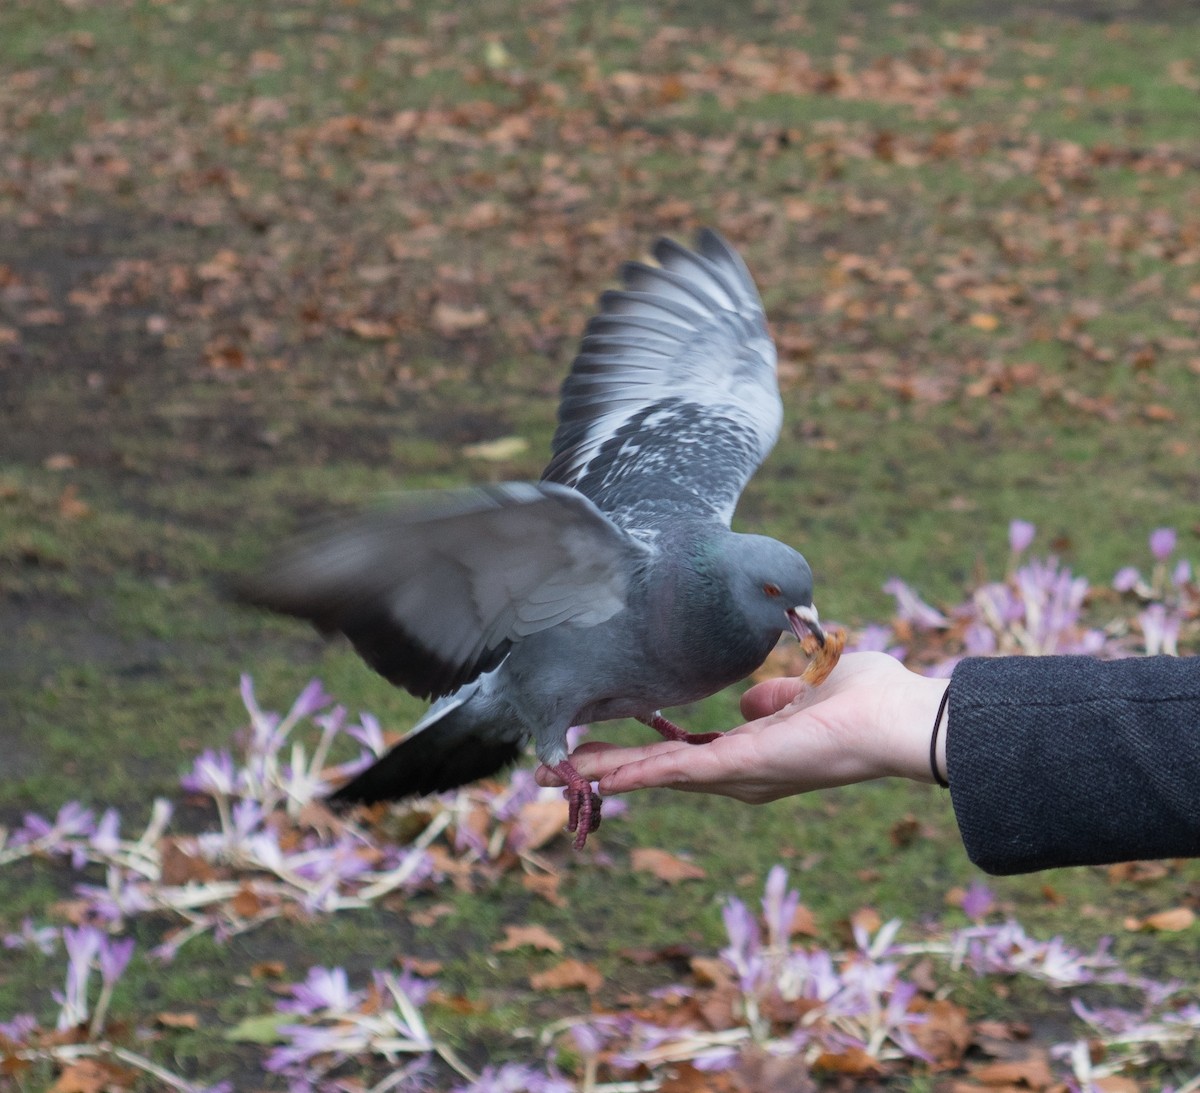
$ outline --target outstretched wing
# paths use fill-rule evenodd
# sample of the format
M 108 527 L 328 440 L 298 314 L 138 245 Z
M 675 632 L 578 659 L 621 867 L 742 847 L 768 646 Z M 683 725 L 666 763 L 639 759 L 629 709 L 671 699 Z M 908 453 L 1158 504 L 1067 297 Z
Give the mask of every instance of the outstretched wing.
M 345 633 L 365 661 L 392 682 L 422 697 L 446 694 L 499 664 L 516 640 L 561 623 L 591 627 L 622 610 L 631 580 L 650 550 L 627 535 L 581 494 L 554 484 L 513 483 L 413 497 L 391 509 L 372 511 L 340 521 L 292 544 L 256 576 L 240 583 L 236 591 L 244 601 L 312 621 L 321 631 Z
M 552 457 L 542 479 L 573 486 L 624 527 L 638 529 L 682 513 L 713 517 L 728 525 L 743 487 L 775 443 L 783 416 L 776 375 L 776 350 L 768 332 L 761 300 L 746 265 L 727 242 L 710 230 L 700 232 L 694 252 L 669 239 L 660 239 L 652 250 L 659 267 L 629 262 L 620 271 L 626 288 L 601 295 L 599 313 L 589 321 L 578 355 L 563 386 Z

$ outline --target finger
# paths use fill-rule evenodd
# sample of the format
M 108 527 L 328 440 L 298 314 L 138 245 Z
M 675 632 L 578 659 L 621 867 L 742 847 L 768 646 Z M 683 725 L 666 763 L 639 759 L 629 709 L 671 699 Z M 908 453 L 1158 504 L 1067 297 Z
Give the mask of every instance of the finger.
M 741 700 L 742 715 L 749 720 L 755 720 L 777 712 L 786 706 L 807 689 L 807 685 L 799 677 L 781 677 L 767 680 L 754 686 L 744 693 Z
M 571 761 L 581 775 L 590 781 L 598 781 L 611 772 L 626 765 L 682 751 L 697 750 L 682 742 L 672 741 L 662 741 L 652 744 L 630 747 L 616 747 L 609 745 L 601 747 L 582 747 L 571 754 Z
M 660 787 L 721 793 L 724 786 L 740 781 L 742 773 L 743 744 L 728 737 L 701 747 L 654 745 L 644 749 L 624 749 L 603 757 L 607 763 L 620 763 L 599 777 L 599 789 L 602 794 L 624 793 L 640 789 Z M 640 757 L 636 755 L 637 750 L 646 753 Z

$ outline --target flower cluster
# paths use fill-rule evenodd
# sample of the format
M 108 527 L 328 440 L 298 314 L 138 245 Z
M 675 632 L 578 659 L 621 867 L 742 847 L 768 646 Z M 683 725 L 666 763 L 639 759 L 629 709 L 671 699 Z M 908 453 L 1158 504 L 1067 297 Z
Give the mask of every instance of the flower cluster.
M 1005 579 L 980 583 L 965 602 L 943 612 L 925 602 L 915 590 L 897 578 L 884 585 L 897 602 L 893 628 L 868 628 L 854 648 L 887 649 L 899 657 L 921 660 L 933 675 L 948 675 L 961 656 L 1079 654 L 1118 658 L 1136 653 L 1178 655 L 1181 633 L 1200 616 L 1200 593 L 1189 561 L 1169 562 L 1176 546 L 1176 532 L 1169 528 L 1158 528 L 1150 537 L 1150 550 L 1156 562 L 1148 579 L 1132 566 L 1122 569 L 1113 580 L 1113 589 L 1136 599 L 1138 610 L 1132 619 L 1117 616 L 1100 627 L 1089 622 L 1093 604 L 1105 592 L 1074 573 L 1056 557 L 1034 558 L 1026 556 L 1037 530 L 1029 521 L 1013 520 L 1009 530 L 1010 563 Z M 1140 632 L 1140 649 L 1133 637 Z
M 700 1070 L 731 1070 L 750 1048 L 777 1056 L 794 1056 L 805 1064 L 842 1058 L 846 1070 L 864 1071 L 896 1058 L 929 1059 L 912 1032 L 925 1018 L 910 1007 L 918 989 L 902 978 L 895 941 L 899 920 L 882 925 L 873 936 L 862 926 L 855 927 L 855 948 L 838 954 L 819 947 L 806 948 L 792 943 L 793 922 L 801 899 L 798 890 L 788 888 L 786 869 L 776 865 L 767 876 L 760 918 L 741 901 L 730 897 L 722 911 L 729 942 L 715 962 L 701 959 L 693 963 L 703 984 L 697 987 L 681 985 L 659 993 L 665 1008 L 661 1022 L 625 1014 L 604 1016 L 574 1027 L 577 1044 L 596 1053 L 604 1046 L 607 1066 L 624 1070 L 686 1060 Z M 702 1019 L 683 1025 L 681 1011 Z

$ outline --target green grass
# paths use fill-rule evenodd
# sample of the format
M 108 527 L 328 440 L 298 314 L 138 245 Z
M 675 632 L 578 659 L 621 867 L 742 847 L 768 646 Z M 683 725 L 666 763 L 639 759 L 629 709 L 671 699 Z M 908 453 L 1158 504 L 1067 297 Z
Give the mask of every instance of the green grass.
M 552 432 L 555 391 L 597 292 L 657 235 L 713 222 L 741 246 L 781 337 L 787 417 L 783 439 L 743 499 L 737 526 L 790 540 L 813 561 L 822 616 L 855 625 L 887 617 L 883 581 L 898 574 L 935 602 L 956 602 L 981 570 L 1001 572 L 1010 518 L 1034 520 L 1038 544 L 1099 584 L 1146 555 L 1146 533 L 1167 523 L 1181 529 L 1183 553 L 1196 557 L 1200 410 L 1200 231 L 1194 89 L 1200 25 L 1182 6 L 1176 22 L 1080 20 L 1047 13 L 1001 21 L 960 4 L 815 6 L 796 19 L 789 5 L 548 5 L 536 15 L 501 0 L 449 9 L 427 2 L 246 6 L 223 0 L 179 6 L 127 0 L 103 8 L 22 0 L 5 8 L 0 68 L 16 77 L 0 95 L 0 377 L 8 432 L 0 463 L 0 711 L 7 748 L 0 819 L 78 798 L 142 818 L 202 747 L 225 744 L 239 725 L 238 673 L 252 672 L 265 706 L 284 707 L 313 674 L 347 704 L 402 730 L 422 707 L 301 627 L 238 610 L 220 594 L 221 578 L 250 566 L 298 521 L 395 491 L 537 475 Z M 526 986 L 545 958 L 489 952 L 504 922 L 541 919 L 578 955 L 643 988 L 671 977 L 665 968 L 629 970 L 615 954 L 625 945 L 720 944 L 722 896 L 755 897 L 770 865 L 788 861 L 830 944 L 841 920 L 866 903 L 913 923 L 945 913 L 945 891 L 972 879 L 946 798 L 917 786 L 875 785 L 757 808 L 650 793 L 598 833 L 611 872 L 558 853 L 569 910 L 536 903 L 509 877 L 482 895 L 446 894 L 456 911 L 421 935 L 421 953 L 444 961 L 443 981 L 486 1009 L 438 1016 L 467 1055 L 521 1053 L 503 1033 L 563 1012 Z M 381 966 L 409 941 L 402 910 L 271 929 L 224 947 L 200 947 L 164 972 L 141 968 L 113 1006 L 135 1012 L 138 989 L 155 979 L 165 1008 L 203 1002 L 205 1022 L 159 1047 L 207 1076 L 230 1066 L 221 1030 L 270 1003 L 262 986 L 231 988 L 249 960 L 284 951 L 290 978 L 319 962 Z M 1095 869 L 1002 880 L 995 887 L 1025 924 L 1088 944 L 1132 915 L 1184 902 L 1197 876 L 1192 865 L 1144 889 L 1114 886 Z M 51 864 L 0 873 L 0 932 L 68 895 L 72 878 Z M 20 955 L 0 975 L 0 1014 L 48 1007 L 57 965 Z M 622 867 L 638 844 L 691 854 L 708 876 L 673 889 Z M 1167 969 L 1189 957 L 1195 939 L 1120 934 L 1121 953 Z M 437 303 L 487 309 L 487 327 L 450 336 L 433 321 Z M 464 445 L 511 434 L 529 440 L 527 451 L 497 464 L 465 457 Z M 735 723 L 732 695 L 685 712 L 696 730 Z M 805 55 L 813 70 L 850 73 L 844 87 L 795 90 Z M 930 834 L 898 851 L 888 832 L 911 812 Z M 391 323 L 389 338 L 359 338 L 355 320 Z M 930 85 L 920 95 L 895 74 L 905 66 Z M 138 925 L 147 949 L 162 924 Z

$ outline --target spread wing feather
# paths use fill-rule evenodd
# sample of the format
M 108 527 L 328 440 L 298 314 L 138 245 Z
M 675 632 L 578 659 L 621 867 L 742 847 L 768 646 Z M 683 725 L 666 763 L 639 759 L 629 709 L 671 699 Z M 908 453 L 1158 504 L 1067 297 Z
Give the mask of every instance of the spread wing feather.
M 728 525 L 742 489 L 776 441 L 783 416 L 776 375 L 776 356 L 759 294 L 741 258 L 718 234 L 703 230 L 694 251 L 661 238 L 653 250 L 658 266 L 627 262 L 621 272 L 625 287 L 600 296 L 600 312 L 588 323 L 579 353 L 563 386 L 552 457 L 542 479 L 575 487 L 624 528 L 638 532 L 682 515 L 710 517 Z
M 629 536 L 579 493 L 553 484 L 513 483 L 485 488 L 445 491 L 431 498 L 418 495 L 393 508 L 361 514 L 333 524 L 290 546 L 279 558 L 237 589 L 243 600 L 309 620 L 326 632 L 344 632 L 367 662 L 389 680 L 423 697 L 447 694 L 498 664 L 517 640 L 562 622 L 585 627 L 606 621 L 623 608 L 630 583 L 650 551 Z

